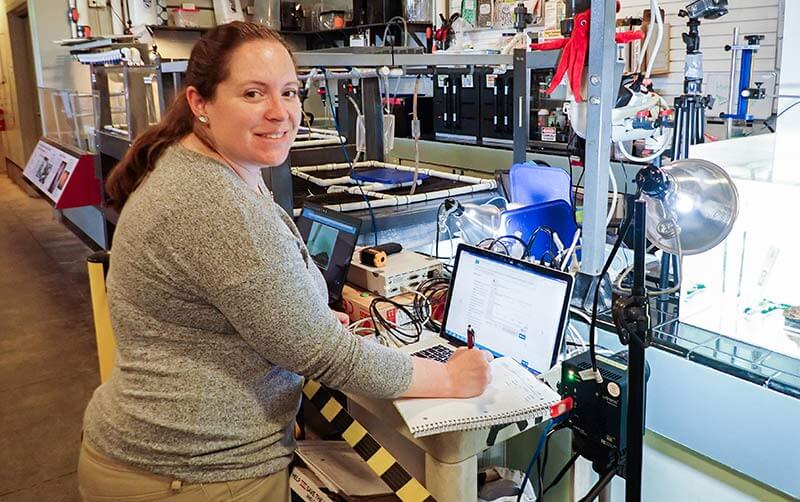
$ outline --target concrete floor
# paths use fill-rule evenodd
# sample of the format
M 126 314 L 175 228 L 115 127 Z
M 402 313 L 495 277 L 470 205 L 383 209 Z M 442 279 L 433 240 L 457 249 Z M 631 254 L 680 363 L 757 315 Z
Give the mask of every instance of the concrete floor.
M 52 207 L 42 199 L 31 198 L 3 173 L 0 177 L 0 360 L 0 502 L 79 501 L 76 474 L 83 411 L 99 379 L 85 259 L 92 251 L 58 221 Z

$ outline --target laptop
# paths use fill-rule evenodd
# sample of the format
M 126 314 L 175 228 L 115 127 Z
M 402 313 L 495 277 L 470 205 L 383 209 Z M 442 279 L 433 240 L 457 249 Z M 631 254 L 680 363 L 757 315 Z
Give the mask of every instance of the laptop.
M 297 228 L 306 244 L 310 255 L 324 277 L 327 285 L 329 298 L 329 304 L 332 308 L 339 304 L 352 257 L 358 238 L 361 222 L 357 219 L 319 205 L 305 202 L 296 223 Z
M 509 356 L 519 362 L 536 376 L 546 372 L 556 363 L 568 317 L 574 277 L 567 273 L 461 243 L 456 254 L 454 269 L 446 303 L 440 336 L 403 347 L 404 352 L 445 362 L 456 348 L 467 344 L 467 330 L 472 329 L 475 334 L 475 347 L 491 352 L 495 357 Z

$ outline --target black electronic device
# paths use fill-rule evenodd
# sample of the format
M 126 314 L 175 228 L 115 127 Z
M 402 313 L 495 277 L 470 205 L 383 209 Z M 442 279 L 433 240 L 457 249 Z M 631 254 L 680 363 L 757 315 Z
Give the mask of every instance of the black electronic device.
M 329 302 L 332 306 L 339 302 L 359 233 L 361 221 L 320 205 L 305 202 L 296 223 L 302 237 L 306 244 L 310 256 L 320 270 L 326 281 L 329 295 Z
M 395 137 L 400 138 L 412 138 L 412 127 L 413 95 L 401 95 L 389 98 L 385 103 L 389 108 L 391 113 L 395 118 Z M 431 136 L 433 132 L 433 97 L 418 96 L 417 100 L 418 114 L 420 122 L 420 133 L 423 138 Z
M 287 214 L 291 215 L 293 210 L 293 191 L 291 170 L 288 158 L 280 165 L 261 170 L 262 177 L 267 187 L 272 194 L 274 202 L 280 206 Z
M 359 259 L 361 263 L 370 267 L 374 267 L 379 268 L 384 266 L 388 260 L 388 256 L 402 251 L 402 246 L 398 243 L 392 242 L 361 249 L 359 253 Z
M 574 28 L 574 16 L 591 8 L 591 0 L 565 0 L 565 16 L 560 25 L 562 36 L 566 37 L 570 36 Z
M 542 69 L 531 71 L 531 112 L 529 134 L 530 145 L 532 149 L 544 151 L 551 150 L 564 151 L 569 141 L 570 125 L 565 106 L 568 101 L 565 88 L 559 88 L 552 97 L 546 93 L 554 74 L 554 69 Z M 514 84 L 513 73 L 509 72 L 498 74 L 488 71 L 482 75 L 480 85 L 480 138 L 484 144 L 509 144 L 513 142 Z
M 480 86 L 481 118 L 480 132 L 482 140 L 487 144 L 499 140 L 506 143 L 513 141 L 513 103 L 514 99 L 513 92 L 513 72 L 498 73 L 488 72 L 481 79 Z
M 469 141 L 474 142 L 480 135 L 480 83 L 486 70 L 475 70 L 474 72 L 465 74 L 453 73 L 438 73 L 434 79 L 434 97 L 433 101 L 434 115 L 434 132 L 437 139 L 448 139 Z
M 536 375 L 546 372 L 557 360 L 569 314 L 569 306 L 574 280 L 572 274 L 462 243 L 458 246 L 441 325 L 440 335 L 454 346 L 464 346 L 468 343 L 467 331 L 470 327 L 477 332 L 476 346 L 491 353 L 496 357 L 511 356 Z
M 597 355 L 597 366 L 603 380 L 602 384 L 591 378 L 582 380 L 581 373 L 592 368 L 589 352 L 584 352 L 563 362 L 559 391 L 563 398 L 571 397 L 573 401 L 573 409 L 567 420 L 567 426 L 573 430 L 573 447 L 576 452 L 592 462 L 594 470 L 602 475 L 610 470 L 614 470 L 618 476 L 625 477 L 625 464 L 628 404 L 628 372 L 627 351 L 610 356 Z M 646 378 L 649 377 L 649 365 L 646 369 Z
M 403 0 L 353 0 L 353 24 L 357 26 L 386 23 L 390 19 L 394 17 L 403 15 Z
M 280 9 L 281 27 L 282 30 L 293 31 L 299 30 L 302 28 L 304 21 L 304 11 L 302 5 L 297 2 L 291 1 L 281 1 Z
M 728 12 L 727 6 L 728 4 L 728 0 L 697 0 L 686 6 L 684 11 L 689 19 L 716 19 L 724 15 Z

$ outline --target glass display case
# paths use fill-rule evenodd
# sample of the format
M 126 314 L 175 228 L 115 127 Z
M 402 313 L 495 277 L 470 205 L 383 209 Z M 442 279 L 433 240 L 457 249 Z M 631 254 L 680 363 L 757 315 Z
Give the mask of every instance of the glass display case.
M 95 125 L 93 93 L 62 89 L 39 87 L 38 91 L 45 137 L 61 145 L 71 146 L 84 151 L 94 152 L 94 129 Z
M 723 243 L 705 253 L 683 258 L 682 283 L 679 314 L 682 325 L 693 328 L 692 333 L 703 333 L 708 336 L 692 350 L 692 355 L 724 360 L 739 373 L 746 372 L 752 380 L 792 395 L 800 396 L 800 288 L 800 271 L 796 263 L 800 241 L 791 219 L 800 196 L 800 184 L 798 180 L 780 176 L 775 169 L 775 135 L 763 135 L 692 146 L 691 157 L 711 160 L 724 167 L 735 181 L 740 200 L 738 218 L 730 234 Z
M 140 133 L 160 120 L 164 107 L 163 95 L 160 91 L 158 71 L 156 66 L 141 66 L 114 65 L 110 66 L 93 66 L 92 71 L 94 90 L 95 127 L 98 132 L 103 132 L 131 141 Z

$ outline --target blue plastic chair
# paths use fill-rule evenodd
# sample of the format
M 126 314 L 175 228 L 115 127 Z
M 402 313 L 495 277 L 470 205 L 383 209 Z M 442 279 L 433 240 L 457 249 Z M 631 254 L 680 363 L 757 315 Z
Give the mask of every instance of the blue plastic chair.
M 527 243 L 535 231 L 540 227 L 549 229 L 556 233 L 564 246 L 569 248 L 577 228 L 573 217 L 571 204 L 563 200 L 553 200 L 541 203 L 504 211 L 501 217 L 504 227 L 504 234 L 517 234 Z M 556 251 L 556 245 L 548 231 L 539 231 L 528 254 L 538 260 L 546 257 L 548 261 L 553 259 Z
M 562 200 L 572 206 L 571 194 L 571 184 L 569 174 L 562 169 L 538 164 L 532 161 L 519 164 L 514 164 L 510 171 L 511 202 L 525 205 L 529 205 L 558 200 Z

